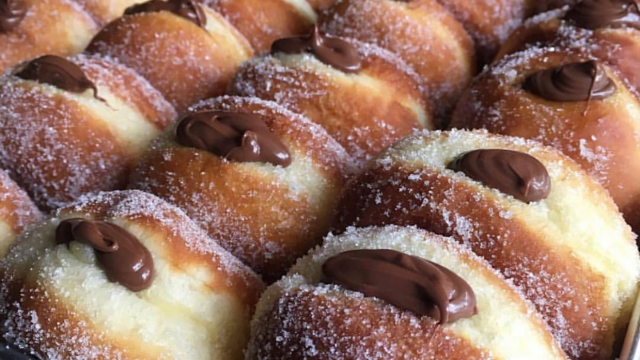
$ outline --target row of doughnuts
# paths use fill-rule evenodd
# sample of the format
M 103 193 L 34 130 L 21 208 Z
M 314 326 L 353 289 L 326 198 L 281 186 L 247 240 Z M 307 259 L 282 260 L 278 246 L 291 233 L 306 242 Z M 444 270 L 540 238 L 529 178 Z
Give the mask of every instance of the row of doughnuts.
M 178 121 L 153 142 L 134 171 L 132 186 L 152 192 L 179 206 L 225 248 L 273 281 L 297 258 L 322 239 L 355 156 L 357 169 L 380 151 L 397 140 L 416 128 L 435 123 L 424 79 L 401 60 L 376 46 L 317 32 L 275 43 L 273 52 L 246 63 L 235 78 L 229 80 L 233 95 L 255 95 L 275 102 L 245 97 L 222 97 L 192 105 L 193 100 L 213 95 L 200 87 L 200 77 L 188 77 L 188 63 L 180 62 L 167 73 L 156 72 L 161 60 L 140 78 L 128 66 L 143 74 L 147 54 L 130 50 L 148 45 L 149 53 L 171 53 L 160 44 L 174 45 L 160 36 L 132 40 L 146 24 L 158 24 L 185 37 L 181 50 L 202 42 L 203 29 L 226 20 L 202 7 L 179 8 L 151 3 L 132 8 L 128 15 L 108 25 L 90 49 L 110 56 L 82 55 L 63 63 L 59 58 L 44 57 L 14 69 L 7 85 L 36 98 L 19 109 L 39 117 L 43 103 L 69 100 L 86 110 L 87 122 L 122 128 L 129 141 L 103 142 L 93 129 L 77 143 L 95 149 L 118 145 L 112 162 L 95 157 L 100 179 L 129 173 L 147 143 L 169 123 L 155 124 L 161 112 Z M 477 306 L 482 317 L 469 316 L 475 327 L 454 321 L 450 327 L 438 327 L 427 317 L 417 331 L 433 335 L 434 345 L 416 348 L 416 340 L 408 340 L 404 349 L 385 354 L 386 345 L 374 336 L 359 344 L 344 343 L 336 349 L 325 349 L 340 337 L 361 334 L 340 321 L 345 317 L 331 315 L 317 332 L 307 313 L 309 302 L 343 311 L 334 294 L 327 297 L 303 285 L 286 284 L 287 292 L 303 289 L 305 299 L 292 298 L 268 314 L 269 299 L 255 320 L 251 356 L 262 359 L 306 356 L 310 358 L 353 357 L 377 343 L 370 358 L 417 356 L 454 357 L 462 353 L 478 359 L 494 353 L 509 359 L 525 349 L 538 349 L 533 358 L 563 358 L 562 349 L 574 359 L 603 359 L 612 354 L 628 317 L 637 279 L 637 258 L 632 236 L 604 191 L 571 163 L 555 153 L 533 149 L 530 143 L 518 146 L 518 140 L 453 133 L 451 149 L 446 133 L 414 138 L 389 151 L 349 187 L 338 219 L 354 216 L 366 222 L 334 223 L 337 232 L 347 225 L 399 223 L 417 225 L 462 241 L 503 274 L 487 276 L 489 265 L 476 258 L 460 256 L 455 245 L 441 245 L 448 241 L 415 231 L 435 245 L 436 250 L 414 251 L 394 245 L 408 254 L 445 264 L 473 285 L 487 304 L 483 289 L 496 289 L 513 320 L 518 318 L 533 342 L 526 348 L 510 336 L 495 344 L 478 340 L 469 347 L 456 339 L 478 331 L 485 336 L 518 334 L 485 326 L 499 311 L 487 306 Z M 226 344 L 216 333 L 242 337 L 247 331 L 227 327 L 232 320 L 217 318 L 204 309 L 217 299 L 199 307 L 190 301 L 201 298 L 202 291 L 187 292 L 185 297 L 177 296 L 184 286 L 199 286 L 200 277 L 225 278 L 225 273 L 211 275 L 190 255 L 225 253 L 222 249 L 203 250 L 192 242 L 210 242 L 204 234 L 176 239 L 150 233 L 176 233 L 166 218 L 168 212 L 180 213 L 180 224 L 189 222 L 180 211 L 148 195 L 134 192 L 102 195 L 58 211 L 45 230 L 27 232 L 6 262 L 8 269 L 3 296 L 14 304 L 5 310 L 14 343 L 51 358 L 238 358 L 239 348 L 220 347 L 227 355 L 211 355 L 209 343 Z M 126 231 L 141 240 L 154 257 L 172 263 L 168 272 L 160 274 L 140 304 L 122 302 L 113 308 L 96 306 L 92 293 L 86 293 L 73 274 L 88 272 L 86 280 L 94 292 L 108 284 L 97 268 L 108 269 L 90 248 L 101 249 L 88 235 L 74 235 L 82 226 L 101 231 Z M 454 170 L 443 170 L 452 159 L 466 151 L 498 147 L 532 153 L 550 170 L 551 191 L 546 198 L 514 199 L 465 180 L 461 197 L 424 177 L 447 178 Z M 135 325 L 143 329 L 145 341 L 136 346 L 122 340 L 131 334 L 102 333 L 104 323 L 121 324 L 113 311 L 128 305 L 141 312 Z M 177 334 L 153 321 L 167 306 L 182 309 L 170 319 L 201 318 L 211 324 L 185 323 L 185 334 Z M 5 152 L 7 159 L 41 145 L 17 114 L 8 130 L 29 134 Z M 388 329 L 398 315 L 392 307 L 368 300 L 353 303 L 344 313 L 378 305 L 384 316 L 378 326 Z M 229 45 L 243 42 L 232 26 L 212 29 L 227 35 L 214 46 L 252 51 L 250 47 Z M 120 84 L 139 83 L 128 95 L 118 96 L 118 87 L 90 72 L 108 68 Z M 49 307 L 65 314 L 62 319 L 26 325 L 22 313 L 48 314 Z M 371 107 L 371 114 L 386 113 L 379 126 L 350 133 Z M 246 310 L 223 310 L 245 324 L 256 297 L 240 302 Z M 484 229 L 488 213 L 491 220 L 509 219 L 502 223 L 506 229 Z M 152 85 L 158 88 L 158 100 L 138 101 Z M 441 246 L 454 254 L 454 261 L 431 256 Z M 406 164 L 409 172 L 377 173 L 379 169 Z M 149 227 L 143 232 L 119 217 L 138 219 Z M 175 243 L 184 248 L 168 260 L 164 248 Z M 15 165 L 12 171 L 30 175 L 38 166 Z M 39 129 L 43 142 L 51 138 L 53 124 Z M 364 248 L 376 247 L 376 240 L 363 231 Z M 269 351 L 282 345 L 296 349 L 292 355 Z M 28 251 L 34 248 L 37 265 L 26 274 L 24 266 L 34 262 Z M 481 286 L 464 268 L 479 268 Z M 501 276 L 511 279 L 528 300 L 524 300 Z M 539 247 L 541 262 L 523 247 Z M 580 224 L 565 240 L 557 233 Z M 434 207 L 434 212 L 411 213 L 415 207 Z M 64 142 L 80 133 L 69 125 Z M 589 210 L 584 220 L 569 205 Z M 328 341 L 318 348 L 308 345 L 308 339 Z M 64 299 L 81 304 L 76 309 L 64 308 Z M 248 287 L 260 293 L 261 282 L 253 280 Z M 333 324 L 342 329 L 336 334 L 323 332 Z M 304 271 L 296 267 L 291 274 L 296 282 Z M 119 117 L 125 125 L 111 125 L 110 116 Z M 177 82 L 196 91 L 176 91 Z M 544 329 L 544 321 L 553 329 L 554 341 Z M 150 315 L 146 302 L 162 310 Z M 68 216 L 65 211 L 90 220 L 82 222 Z M 89 348 L 77 347 L 78 333 Z M 464 214 L 472 202 L 478 214 Z M 327 55 L 326 47 L 347 51 Z M 419 182 L 416 189 L 402 183 L 407 180 Z M 190 344 L 184 349 L 172 349 L 177 342 Z M 97 320 L 87 323 L 86 317 L 97 312 Z M 406 315 L 404 323 L 415 322 L 415 315 Z M 258 279 L 246 267 L 243 276 Z M 288 94 L 287 82 L 299 90 Z M 199 58 L 188 50 L 184 59 Z M 318 275 L 310 275 L 309 282 L 318 283 Z M 363 319 L 379 319 L 373 311 Z M 576 305 L 587 294 L 589 303 Z M 51 195 L 68 188 L 61 184 Z M 544 219 L 550 212 L 559 219 Z M 371 203 L 354 207 L 363 199 Z M 40 158 L 29 154 L 24 161 Z M 422 162 L 432 158 L 438 165 Z M 132 298 L 124 290 L 121 298 Z

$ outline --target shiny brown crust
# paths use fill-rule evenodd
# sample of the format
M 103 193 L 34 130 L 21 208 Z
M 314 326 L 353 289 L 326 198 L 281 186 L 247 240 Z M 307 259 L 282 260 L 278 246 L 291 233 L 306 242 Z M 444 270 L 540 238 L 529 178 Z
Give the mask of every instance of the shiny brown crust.
M 478 0 L 474 1 L 462 0 L 436 0 L 446 8 L 450 10 L 465 27 L 473 39 L 475 43 L 480 65 L 490 62 L 497 51 L 500 45 L 523 20 L 532 13 L 533 7 L 537 0 Z
M 636 134 L 640 129 L 636 118 L 640 107 L 640 99 L 629 90 L 624 80 L 611 67 L 605 66 L 606 73 L 616 82 L 617 90 L 615 94 L 603 100 L 593 100 L 589 102 L 553 102 L 544 100 L 522 89 L 521 85 L 525 78 L 536 71 L 555 67 L 573 62 L 589 60 L 587 56 L 577 51 L 532 48 L 506 57 L 480 76 L 461 99 L 454 113 L 450 127 L 468 129 L 483 128 L 496 133 L 534 139 L 559 149 L 581 165 L 607 188 L 628 222 L 636 232 L 640 231 L 640 147 Z
M 91 38 L 99 29 L 98 25 L 94 22 L 88 14 L 70 0 L 24 0 L 28 8 L 27 14 L 18 27 L 7 33 L 0 32 L 0 73 L 22 61 L 47 54 L 66 56 L 81 52 L 89 42 Z
M 628 82 L 632 89 L 640 98 L 640 74 L 638 70 L 640 66 L 640 29 L 632 28 L 605 28 L 593 30 L 580 29 L 561 19 L 565 13 L 562 9 L 532 19 L 516 30 L 504 43 L 496 57 L 495 62 L 509 54 L 524 50 L 529 47 L 556 47 L 582 53 L 586 56 L 603 61 L 618 71 Z
M 302 114 L 323 127 L 357 160 L 365 161 L 417 129 L 434 127 L 431 111 L 421 99 L 419 82 L 411 71 L 391 54 L 378 47 L 348 39 L 357 48 L 362 60 L 361 70 L 354 74 L 346 75 L 338 70 L 322 63 L 308 55 L 290 55 L 278 54 L 261 57 L 245 63 L 239 70 L 230 86 L 230 93 L 243 96 L 251 96 L 278 102 L 295 112 Z M 367 86 L 358 86 L 356 81 L 368 81 L 368 77 L 378 82 L 377 89 L 372 90 Z M 407 101 L 412 102 L 418 109 L 408 107 Z M 334 79 L 333 71 L 342 76 Z M 355 78 L 356 86 L 349 80 Z M 417 113 L 422 112 L 423 120 Z
M 205 246 L 209 241 L 206 236 L 182 211 L 151 195 L 137 191 L 117 191 L 98 195 L 57 210 L 53 215 L 58 219 L 77 217 L 105 219 L 117 219 L 144 229 L 145 233 L 154 237 L 155 256 L 160 256 L 178 271 L 188 271 L 193 268 L 206 269 L 208 273 L 200 273 L 208 291 L 216 295 L 231 296 L 249 316 L 253 313 L 253 309 L 264 287 L 263 282 L 248 268 L 216 245 L 210 248 Z M 40 354 L 55 354 L 55 359 L 146 360 L 167 358 L 160 348 L 155 348 L 147 342 L 121 334 L 104 334 L 104 329 L 96 328 L 91 318 L 86 318 L 75 309 L 75 304 L 47 289 L 49 279 L 43 274 L 40 279 L 21 279 L 13 275 L 18 268 L 3 268 L 1 294 L 7 303 L 5 307 L 0 309 L 0 320 L 9 320 L 11 340 Z M 30 326 L 29 321 L 23 322 L 26 312 L 37 314 L 37 326 Z M 19 257 L 26 254 L 12 254 Z
M 122 16 L 109 24 L 94 38 L 86 50 L 90 53 L 98 53 L 114 57 L 124 64 L 137 71 L 165 96 L 170 103 L 180 112 L 199 100 L 223 94 L 237 67 L 241 62 L 251 56 L 253 52 L 247 40 L 218 14 L 205 7 L 208 22 L 219 22 L 206 26 L 226 27 L 228 31 L 223 36 L 211 33 L 188 20 L 166 11 Z M 228 47 L 229 42 L 241 44 L 242 50 Z
M 331 34 L 354 38 L 360 41 L 374 43 L 395 53 L 415 69 L 423 81 L 426 90 L 424 95 L 436 113 L 446 113 L 462 90 L 468 85 L 475 72 L 475 54 L 473 41 L 462 26 L 448 10 L 434 0 L 395 1 L 391 0 L 340 0 L 320 17 L 321 28 Z
M 623 314 L 619 320 L 609 317 L 609 299 L 604 296 L 606 279 L 575 256 L 570 246 L 550 243 L 530 225 L 511 215 L 508 205 L 499 197 L 486 192 L 479 186 L 471 184 L 467 178 L 448 170 L 388 159 L 378 163 L 352 181 L 343 195 L 333 230 L 340 232 L 349 226 L 414 225 L 435 233 L 453 237 L 465 244 L 518 286 L 544 317 L 566 352 L 578 359 L 607 359 L 619 344 L 614 344 L 613 336 L 620 341 L 626 325 Z M 562 164 L 563 171 L 581 172 L 578 166 L 551 149 L 535 149 L 537 158 L 546 164 Z M 589 181 L 586 174 L 582 174 L 587 193 L 592 194 L 614 214 L 615 207 L 604 190 L 594 181 Z M 525 152 L 532 143 L 517 142 L 512 139 L 504 139 L 499 147 Z M 442 135 L 424 135 L 432 141 Z M 627 240 L 632 241 L 631 233 L 626 229 Z
M 217 110 L 250 112 L 263 115 L 267 124 L 288 148 L 293 160 L 293 164 L 284 169 L 265 164 L 228 162 L 213 154 L 192 148 L 182 147 L 175 143 L 173 129 L 169 129 L 149 150 L 137 167 L 131 182 L 132 187 L 151 192 L 182 208 L 225 248 L 262 275 L 268 281 L 276 281 L 296 259 L 321 241 L 327 230 L 345 178 L 350 159 L 341 147 L 320 128 L 301 117 L 279 108 L 273 103 L 250 99 L 224 97 L 199 104 L 192 110 Z M 312 183 L 313 192 L 322 189 L 321 193 L 311 193 L 308 183 Z M 300 176 L 305 183 L 298 184 Z
M 0 163 L 27 192 L 42 209 L 52 209 L 74 200 L 83 194 L 102 190 L 121 189 L 126 186 L 128 175 L 139 155 L 114 133 L 108 123 L 123 121 L 114 114 L 92 112 L 85 103 L 96 100 L 89 94 L 73 94 L 31 81 L 25 81 L 13 76 L 6 76 L 0 82 L 0 107 L 4 110 L 0 116 Z M 145 115 L 147 121 L 155 126 L 158 132 L 171 122 L 176 114 L 172 107 L 140 77 L 130 69 L 101 58 L 80 56 L 70 59 L 77 64 L 101 87 L 107 89 L 122 101 Z
M 309 32 L 313 24 L 313 20 L 301 12 L 289 2 L 282 0 L 219 0 L 209 2 L 209 6 L 223 15 L 242 33 L 251 44 L 254 50 L 258 54 L 269 51 L 271 44 L 279 38 L 305 34 Z
M 102 26 L 119 17 L 124 13 L 125 9 L 135 4 L 144 2 L 147 0 L 72 0 L 79 4 L 89 12 L 99 25 Z

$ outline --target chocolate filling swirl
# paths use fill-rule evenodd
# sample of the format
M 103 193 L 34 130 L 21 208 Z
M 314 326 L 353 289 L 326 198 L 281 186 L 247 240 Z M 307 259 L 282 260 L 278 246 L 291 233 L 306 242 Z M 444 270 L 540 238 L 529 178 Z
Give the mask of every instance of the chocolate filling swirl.
M 347 73 L 356 73 L 361 69 L 362 65 L 361 58 L 356 48 L 346 41 L 342 39 L 322 34 L 316 25 L 309 36 L 284 38 L 277 40 L 272 44 L 271 53 L 276 53 L 280 52 L 288 54 L 312 53 L 321 61 L 326 64 Z
M 96 85 L 88 78 L 80 67 L 66 59 L 55 55 L 45 55 L 29 62 L 26 66 L 13 75 L 25 80 L 29 80 L 51 85 L 63 90 L 75 93 L 82 93 L 89 89 L 93 89 L 94 98 L 105 101 L 98 96 L 98 91 Z
M 131 6 L 125 10 L 125 15 L 130 15 L 140 13 L 167 11 L 184 18 L 194 23 L 200 27 L 205 28 L 207 22 L 206 13 L 202 6 L 195 1 L 189 0 L 170 0 L 166 1 L 160 0 L 152 0 L 147 2 Z
M 28 10 L 27 6 L 25 2 L 21 0 L 0 0 L 0 33 L 8 32 L 19 26 L 19 25 L 26 15 Z
M 379 298 L 399 308 L 410 311 L 420 316 L 428 316 L 442 324 L 448 323 L 477 314 L 476 300 L 474 291 L 466 281 L 445 267 L 418 257 L 409 255 L 394 250 L 382 249 L 380 250 L 356 250 L 340 253 L 327 260 L 322 266 L 323 282 L 339 285 L 353 291 L 361 292 L 366 296 Z
M 208 151 L 229 161 L 242 162 L 264 162 L 285 167 L 291 164 L 291 157 L 287 148 L 271 131 L 264 121 L 258 116 L 253 114 L 221 111 L 204 111 L 191 114 L 182 119 L 178 126 L 176 133 L 176 141 L 182 145 Z
M 559 102 L 586 101 L 593 99 L 604 99 L 614 94 L 616 90 L 616 84 L 609 78 L 604 70 L 597 62 L 593 61 L 573 63 L 550 69 L 540 71 L 533 74 L 526 79 L 523 87 L 527 90 L 547 100 Z
M 584 0 L 577 4 L 565 15 L 564 19 L 571 21 L 577 26 L 582 28 L 594 30 L 600 28 L 613 27 L 613 28 L 629 26 L 630 27 L 640 28 L 640 7 L 635 0 Z
M 102 221 L 89 220 L 80 218 L 63 220 L 56 229 L 56 244 L 67 244 L 74 241 L 92 246 L 95 250 L 96 257 L 99 264 L 104 271 L 109 281 L 121 284 L 133 292 L 145 290 L 151 286 L 154 275 L 154 262 L 149 250 L 133 235 L 117 225 Z
M 527 203 L 538 201 L 546 198 L 550 194 L 551 183 L 549 175 L 544 165 L 537 159 L 527 154 L 510 150 L 494 149 L 482 149 L 465 153 L 458 157 L 448 165 L 449 169 L 462 172 L 467 176 L 489 187 L 494 188 L 506 194 L 511 195 L 520 200 Z

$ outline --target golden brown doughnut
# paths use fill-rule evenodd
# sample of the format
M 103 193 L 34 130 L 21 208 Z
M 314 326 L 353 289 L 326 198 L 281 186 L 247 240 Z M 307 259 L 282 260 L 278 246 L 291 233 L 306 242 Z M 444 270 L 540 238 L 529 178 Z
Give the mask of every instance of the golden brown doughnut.
M 85 193 L 124 188 L 130 171 L 150 141 L 162 131 L 176 116 L 173 107 L 146 81 L 132 70 L 108 59 L 95 56 L 79 55 L 68 59 L 46 56 L 19 66 L 0 79 L 0 167 L 5 168 L 16 182 L 24 188 L 41 208 L 52 209 L 74 200 Z
M 396 1 L 392 0 L 339 0 L 328 10 L 321 15 L 320 28 L 330 34 L 352 38 L 365 42 L 376 44 L 397 54 L 414 69 L 421 78 L 425 87 L 424 95 L 433 111 L 441 117 L 451 109 L 460 92 L 469 84 L 475 72 L 475 54 L 473 41 L 462 26 L 453 15 L 435 0 Z
M 322 60 L 322 52 L 331 46 L 311 52 L 274 50 L 271 54 L 253 59 L 245 63 L 239 70 L 230 86 L 230 93 L 245 96 L 252 96 L 277 102 L 297 113 L 302 114 L 323 127 L 358 161 L 365 161 L 418 128 L 435 128 L 432 112 L 422 99 L 419 80 L 411 69 L 396 56 L 376 46 L 349 39 L 335 38 L 315 31 L 310 37 L 299 37 L 300 41 L 336 42 L 353 52 L 351 57 Z M 341 68 L 341 62 L 353 60 L 358 69 Z M 291 38 L 282 40 L 288 43 L 299 41 Z
M 204 3 L 224 16 L 242 33 L 251 44 L 256 53 L 260 54 L 269 51 L 271 44 L 276 40 L 283 37 L 305 34 L 310 30 L 316 20 L 317 16 L 309 4 L 304 0 L 205 0 Z
M 221 248 L 180 210 L 151 195 L 136 191 L 102 193 L 56 211 L 52 217 L 24 233 L 0 265 L 2 280 L 0 287 L 0 314 L 4 340 L 46 359 L 100 360 L 189 359 L 240 360 L 248 339 L 249 321 L 255 304 L 264 285 L 255 273 Z M 143 289 L 131 290 L 129 282 L 143 279 L 133 264 L 142 264 L 144 269 L 150 269 L 151 277 L 145 280 Z
M 603 62 L 596 62 L 598 71 L 605 83 L 611 83 L 614 91 L 601 99 L 595 97 L 589 101 L 550 101 L 522 87 L 528 78 L 535 73 L 550 69 L 558 69 L 562 66 L 590 61 L 590 57 L 578 51 L 563 50 L 551 48 L 533 48 L 507 56 L 482 74 L 460 100 L 450 126 L 460 128 L 485 128 L 491 132 L 534 139 L 557 148 L 580 164 L 607 188 L 628 222 L 636 232 L 640 231 L 640 139 L 635 135 L 640 129 L 640 125 L 637 120 L 640 115 L 640 98 L 630 90 L 625 81 L 615 69 Z M 568 88 L 581 89 L 585 94 L 589 93 L 591 81 L 588 77 L 583 85 L 571 85 L 574 81 L 568 82 Z
M 586 56 L 603 61 L 619 71 L 632 90 L 640 96 L 640 39 L 640 4 L 632 0 L 586 0 L 573 7 L 567 7 L 539 15 L 529 20 L 509 37 L 500 50 L 497 60 L 508 54 L 523 50 L 529 47 L 552 47 L 582 52 Z
M 52 54 L 66 56 L 81 52 L 91 40 L 92 36 L 99 30 L 98 26 L 82 8 L 70 0 L 3 0 L 3 6 L 0 10 L 0 74 L 22 61 L 46 54 Z
M 181 208 L 225 248 L 269 281 L 276 281 L 297 258 L 319 243 L 327 231 L 344 182 L 351 160 L 340 145 L 321 128 L 303 117 L 292 113 L 274 103 L 252 98 L 222 97 L 203 102 L 192 108 L 190 113 L 181 123 L 195 119 L 195 114 L 204 113 L 213 123 L 195 131 L 187 138 L 193 142 L 204 141 L 208 150 L 192 145 L 176 135 L 179 124 L 171 127 L 155 141 L 138 165 L 132 177 L 131 186 L 157 195 Z M 279 142 L 286 148 L 279 153 L 289 154 L 283 162 L 281 158 L 270 159 L 276 164 L 268 162 L 272 145 L 258 142 L 258 158 L 244 160 L 237 156 L 257 132 L 259 142 L 267 136 L 271 142 Z M 207 140 L 198 140 L 198 134 L 205 136 L 212 131 L 206 127 L 226 126 L 215 124 L 228 118 L 230 126 L 241 126 L 246 116 L 252 117 L 251 127 L 244 130 L 221 130 L 223 135 Z M 265 130 L 251 129 L 265 123 Z M 226 143 L 231 148 L 214 150 Z M 240 155 L 251 153 L 242 151 Z
M 192 0 L 170 0 L 170 4 L 180 11 L 184 10 L 183 16 L 166 10 L 160 10 L 160 0 L 153 0 L 131 7 L 128 13 L 107 25 L 92 41 L 86 51 L 93 53 L 99 53 L 113 57 L 135 70 L 144 77 L 156 88 L 181 112 L 199 100 L 224 94 L 227 86 L 239 64 L 253 55 L 253 51 L 247 41 L 222 15 Z
M 382 228 L 350 229 L 346 234 L 326 237 L 324 246 L 313 251 L 298 262 L 285 278 L 268 288 L 261 298 L 252 323 L 252 335 L 246 360 L 334 360 L 387 360 L 420 359 L 458 360 L 503 359 L 560 360 L 566 357 L 531 304 L 523 300 L 522 295 L 487 263 L 451 239 L 438 236 L 419 229 L 390 226 Z M 369 297 L 349 287 L 334 285 L 327 281 L 326 265 L 338 256 L 364 251 L 375 253 L 393 251 L 400 268 L 404 261 L 415 267 L 417 257 L 448 269 L 467 283 L 475 294 L 477 315 L 442 324 L 428 315 L 423 316 L 399 306 L 411 304 L 399 295 L 394 300 L 400 303 Z M 378 262 L 359 262 L 339 268 L 343 276 L 366 280 L 369 289 L 378 287 L 379 293 L 393 298 L 395 293 L 410 294 L 411 287 L 402 284 L 411 285 L 408 268 L 401 272 L 388 282 L 379 279 L 388 276 L 391 263 Z M 446 282 L 437 278 L 426 289 L 446 286 Z M 471 305 L 456 300 L 455 305 L 464 308 Z M 380 267 L 380 275 L 370 272 Z M 431 302 L 423 294 L 422 302 Z M 355 271 L 363 272 L 357 278 Z M 435 272 L 430 276 L 442 276 Z
M 362 226 L 393 224 L 416 226 L 451 237 L 468 246 L 517 285 L 542 315 L 565 352 L 573 359 L 611 359 L 621 344 L 636 296 L 640 274 L 640 259 L 631 230 L 626 224 L 606 190 L 572 161 L 555 150 L 524 139 L 494 135 L 483 132 L 451 131 L 419 134 L 407 139 L 388 151 L 372 164 L 371 168 L 351 183 L 342 199 L 335 227 L 340 231 L 351 225 Z
M 43 216 L 38 209 L 28 196 L 8 175 L 5 171 L 0 170 L 0 258 L 4 257 L 18 234 L 30 224 L 39 220 Z

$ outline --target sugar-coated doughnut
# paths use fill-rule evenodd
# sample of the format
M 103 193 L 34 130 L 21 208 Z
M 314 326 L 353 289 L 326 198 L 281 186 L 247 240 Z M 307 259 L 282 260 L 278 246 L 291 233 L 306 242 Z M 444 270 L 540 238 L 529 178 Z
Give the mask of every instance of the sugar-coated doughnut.
M 286 277 L 270 287 L 262 296 L 252 323 L 252 335 L 246 360 L 333 360 L 470 359 L 559 359 L 566 359 L 565 355 L 548 331 L 540 317 L 518 291 L 484 261 L 452 240 L 419 229 L 389 226 L 383 228 L 349 229 L 345 235 L 327 237 L 323 246 L 299 261 Z M 447 321 L 439 321 L 443 315 L 449 316 Z M 426 309 L 427 315 L 422 315 L 421 309 Z M 375 299 L 368 292 L 379 295 Z
M 96 56 L 79 55 L 68 59 L 55 56 L 44 56 L 18 66 L 0 79 L 0 168 L 6 169 L 15 181 L 29 193 L 38 206 L 44 209 L 52 209 L 74 200 L 85 193 L 124 188 L 130 171 L 150 141 L 162 131 L 176 116 L 174 108 L 146 81 L 132 70 L 110 59 Z
M 4 260 L 0 261 L 0 313 L 2 337 L 11 344 L 46 360 L 96 360 L 189 359 L 240 360 L 248 339 L 249 322 L 255 304 L 264 285 L 255 273 L 224 250 L 180 210 L 151 195 L 136 191 L 102 193 L 56 211 L 52 217 L 24 233 Z
M 402 225 L 415 225 L 440 234 L 452 236 L 482 257 L 520 288 L 542 315 L 567 354 L 574 359 L 611 359 L 621 344 L 636 296 L 640 274 L 640 259 L 632 233 L 606 190 L 572 161 L 555 150 L 524 139 L 489 134 L 485 132 L 452 131 L 417 134 L 388 151 L 372 164 L 371 168 L 351 183 L 342 199 L 335 227 L 340 230 L 352 225 L 363 226 L 393 224 Z
M 5 171 L 0 170 L 0 258 L 4 257 L 18 234 L 30 224 L 39 220 L 43 216 L 31 200 L 24 190 L 21 189 L 8 175 Z
M 293 113 L 274 103 L 253 98 L 221 97 L 199 103 L 179 122 L 154 141 L 134 172 L 131 183 L 132 187 L 153 193 L 180 207 L 206 230 L 212 238 L 259 273 L 268 281 L 276 281 L 301 256 L 318 243 L 327 232 L 343 186 L 350 170 L 351 160 L 342 147 L 320 127 L 302 116 Z

